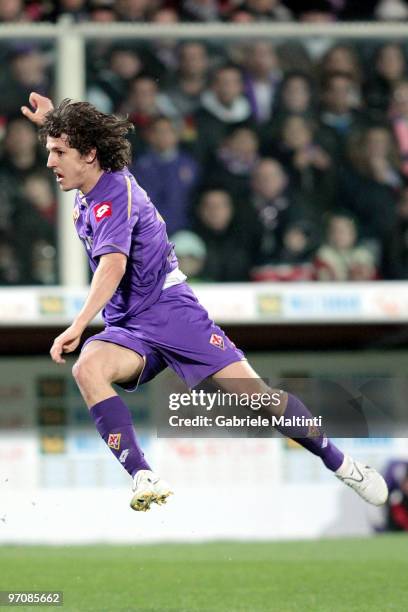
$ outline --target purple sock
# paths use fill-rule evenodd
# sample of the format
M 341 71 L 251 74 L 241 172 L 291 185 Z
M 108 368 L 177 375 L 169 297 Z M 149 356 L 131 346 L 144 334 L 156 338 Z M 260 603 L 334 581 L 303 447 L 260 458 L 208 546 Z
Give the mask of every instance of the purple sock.
M 138 443 L 129 410 L 125 404 L 119 396 L 115 395 L 94 405 L 90 410 L 90 413 L 95 422 L 96 428 L 112 452 L 119 461 L 132 477 L 140 470 L 144 469 L 151 470 Z
M 277 427 L 278 431 L 287 437 L 293 439 L 306 449 L 320 457 L 328 469 L 335 471 L 340 467 L 344 459 L 344 455 L 325 435 L 318 427 L 302 426 L 296 426 L 295 431 L 290 426 Z M 284 415 L 285 418 L 299 417 L 311 418 L 313 416 L 303 403 L 295 396 L 288 393 L 288 400 L 286 409 Z

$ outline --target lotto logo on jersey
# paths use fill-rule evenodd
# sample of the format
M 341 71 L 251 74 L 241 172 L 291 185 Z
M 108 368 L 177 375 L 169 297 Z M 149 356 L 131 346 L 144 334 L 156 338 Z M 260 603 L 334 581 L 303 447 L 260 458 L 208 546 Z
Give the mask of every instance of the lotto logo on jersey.
M 93 211 L 94 211 L 95 218 L 97 222 L 101 221 L 103 218 L 108 217 L 112 215 L 112 203 L 109 201 L 105 201 L 107 202 L 102 202 L 94 207 Z
M 212 334 L 209 342 L 214 346 L 223 350 L 225 349 L 223 337 L 217 334 Z
M 108 439 L 107 443 L 109 447 L 115 450 L 119 450 L 120 448 L 121 433 L 110 433 L 108 437 Z

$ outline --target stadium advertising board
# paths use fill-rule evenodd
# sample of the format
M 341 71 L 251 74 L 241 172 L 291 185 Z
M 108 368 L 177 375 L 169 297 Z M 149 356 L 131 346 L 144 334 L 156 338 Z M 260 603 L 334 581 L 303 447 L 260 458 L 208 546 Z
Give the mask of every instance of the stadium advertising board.
M 320 322 L 325 323 L 348 322 L 375 322 L 388 323 L 408 321 L 408 286 L 404 283 L 392 283 L 379 282 L 371 284 L 321 283 L 268 283 L 215 285 L 207 284 L 193 286 L 198 297 L 213 319 L 222 324 L 295 323 Z M 86 296 L 86 289 L 72 289 L 68 291 L 62 288 L 45 289 L 35 288 L 0 290 L 0 325 L 44 325 L 68 323 L 80 309 Z M 101 322 L 100 316 L 94 322 Z

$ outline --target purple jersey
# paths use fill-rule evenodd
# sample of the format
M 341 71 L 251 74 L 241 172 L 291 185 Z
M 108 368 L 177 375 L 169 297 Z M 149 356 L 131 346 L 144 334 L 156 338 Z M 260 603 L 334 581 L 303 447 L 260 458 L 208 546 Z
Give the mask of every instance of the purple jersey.
M 92 190 L 85 195 L 78 191 L 75 198 L 74 217 L 76 230 L 85 247 L 92 271 L 96 270 L 100 256 L 110 253 L 124 253 L 128 258 L 126 271 L 116 291 L 104 308 L 103 315 L 105 321 L 109 326 L 125 319 L 130 319 L 148 308 L 159 299 L 167 273 L 177 267 L 177 261 L 172 244 L 168 241 L 165 223 L 143 189 L 139 186 L 131 173 L 126 168 L 116 172 L 105 172 Z

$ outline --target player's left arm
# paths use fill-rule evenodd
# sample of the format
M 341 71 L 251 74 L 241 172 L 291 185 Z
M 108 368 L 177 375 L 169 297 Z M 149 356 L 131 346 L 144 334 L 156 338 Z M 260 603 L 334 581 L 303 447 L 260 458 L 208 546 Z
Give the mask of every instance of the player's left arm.
M 126 270 L 127 259 L 126 255 L 119 253 L 109 253 L 100 257 L 99 263 L 93 277 L 88 296 L 81 310 L 76 317 L 71 325 L 60 335 L 55 339 L 50 352 L 52 359 L 59 364 L 66 363 L 62 353 L 69 353 L 74 351 L 79 345 L 83 332 L 88 325 L 112 297 L 116 290 Z

